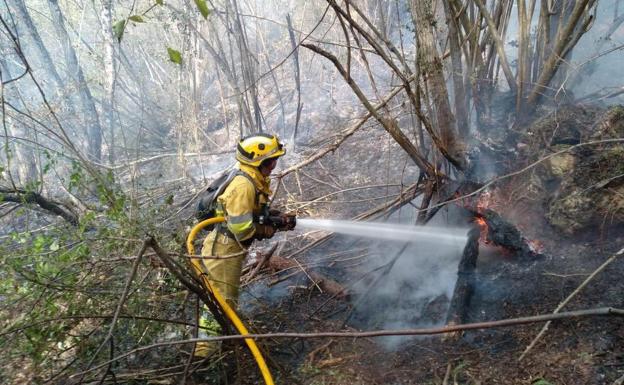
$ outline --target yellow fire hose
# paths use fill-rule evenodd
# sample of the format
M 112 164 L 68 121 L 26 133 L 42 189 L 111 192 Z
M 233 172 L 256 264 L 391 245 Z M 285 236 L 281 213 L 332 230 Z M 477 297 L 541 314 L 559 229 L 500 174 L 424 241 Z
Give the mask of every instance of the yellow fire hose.
M 203 272 L 201 259 L 190 259 L 194 267 L 202 278 L 206 287 L 213 295 L 221 308 L 227 317 L 232 323 L 241 335 L 248 335 L 249 333 L 241 320 L 236 313 L 219 292 L 216 288 L 212 287 L 207 277 Z M 244 339 L 257 364 L 266 384 L 267 385 L 274 385 L 273 379 L 265 360 L 253 339 Z M 195 255 L 195 250 L 193 242 L 198 232 L 205 227 L 212 224 L 220 223 L 225 221 L 225 217 L 215 217 L 203 221 L 194 226 L 188 236 L 186 246 L 189 255 Z

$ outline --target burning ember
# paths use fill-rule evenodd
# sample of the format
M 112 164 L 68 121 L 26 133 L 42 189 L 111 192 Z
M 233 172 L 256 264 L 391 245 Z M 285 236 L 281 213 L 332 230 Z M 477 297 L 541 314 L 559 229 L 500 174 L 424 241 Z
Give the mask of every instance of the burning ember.
M 475 222 L 479 227 L 480 233 L 479 242 L 485 244 L 487 244 L 492 243 L 488 239 L 488 233 L 489 229 L 486 220 L 482 217 L 477 216 L 476 218 L 475 216 Z
M 545 249 L 544 245 L 541 241 L 537 240 L 527 240 L 529 247 L 532 251 L 539 254 L 543 253 L 544 249 Z

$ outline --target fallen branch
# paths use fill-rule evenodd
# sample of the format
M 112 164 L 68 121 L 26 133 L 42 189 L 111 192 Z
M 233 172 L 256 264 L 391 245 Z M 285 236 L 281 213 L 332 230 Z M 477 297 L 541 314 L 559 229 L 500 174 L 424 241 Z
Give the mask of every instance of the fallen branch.
M 156 240 L 151 236 L 148 241 L 150 246 L 156 253 L 158 257 L 171 273 L 189 290 L 199 296 L 203 303 L 207 306 L 217 322 L 221 327 L 224 333 L 229 333 L 231 330 L 230 325 L 222 313 L 218 304 L 209 292 L 203 288 L 201 283 L 196 276 L 189 272 L 178 264 L 163 250 L 160 247 Z
M 272 256 L 280 243 L 281 242 L 276 242 L 268 251 L 262 254 L 262 257 L 247 276 L 245 278 L 243 283 L 249 283 L 257 274 Z
M 63 218 L 73 226 L 77 226 L 79 221 L 78 216 L 63 204 L 49 199 L 36 192 L 17 189 L 12 189 L 0 188 L 0 202 L 11 202 L 20 204 L 33 203 L 37 204 L 43 210 L 48 211 Z
M 300 263 L 294 259 L 287 259 L 277 256 L 273 256 L 269 261 L 269 267 L 275 270 L 283 270 L 296 268 L 301 272 L 305 273 L 309 280 L 311 280 L 320 291 L 339 298 L 344 298 L 348 296 L 348 293 L 345 287 L 336 282 L 317 273 L 304 270 Z
M 624 254 L 624 248 L 623 248 L 609 258 L 601 265 L 589 276 L 562 302 L 561 302 L 553 312 L 553 314 L 556 314 L 573 298 L 598 274 L 602 271 L 618 257 Z M 535 345 L 540 338 L 545 334 L 548 329 L 550 325 L 550 321 L 546 323 L 538 334 L 527 347 L 519 358 L 520 362 L 526 355 Z
M 259 339 L 284 338 L 300 338 L 304 339 L 325 338 L 364 338 L 388 336 L 401 336 L 430 335 L 450 333 L 467 330 L 485 329 L 564 319 L 583 318 L 597 316 L 615 316 L 624 317 L 624 310 L 610 307 L 597 308 L 558 313 L 515 318 L 502 320 L 449 326 L 434 328 L 382 330 L 358 332 L 336 332 L 302 333 L 291 332 L 239 335 L 230 335 L 162 342 L 153 344 L 135 349 L 122 354 L 87 371 L 75 374 L 74 376 L 82 375 L 106 366 L 111 363 L 140 352 L 156 348 L 211 341 L 235 340 L 248 338 Z

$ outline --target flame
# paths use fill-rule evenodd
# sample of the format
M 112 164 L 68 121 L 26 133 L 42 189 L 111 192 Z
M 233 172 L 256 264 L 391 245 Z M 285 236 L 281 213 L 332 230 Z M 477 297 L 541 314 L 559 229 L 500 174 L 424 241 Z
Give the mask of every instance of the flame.
M 480 234 L 479 241 L 484 244 L 489 244 L 490 242 L 488 239 L 488 234 L 489 228 L 487 223 L 483 217 L 475 217 L 475 221 L 479 227 L 480 231 Z
M 545 246 L 544 245 L 541 241 L 537 240 L 527 240 L 527 243 L 532 251 L 536 253 L 541 254 L 544 250 Z

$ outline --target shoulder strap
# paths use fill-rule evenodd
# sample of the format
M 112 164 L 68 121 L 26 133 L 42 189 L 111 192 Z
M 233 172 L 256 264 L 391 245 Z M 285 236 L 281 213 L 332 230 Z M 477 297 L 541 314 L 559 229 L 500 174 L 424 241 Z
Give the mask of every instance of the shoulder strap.
M 236 175 L 240 175 L 245 177 L 252 185 L 254 187 L 255 195 L 255 204 L 256 206 L 259 202 L 259 197 L 262 193 L 258 190 L 254 181 L 250 175 L 240 170 L 236 173 Z

